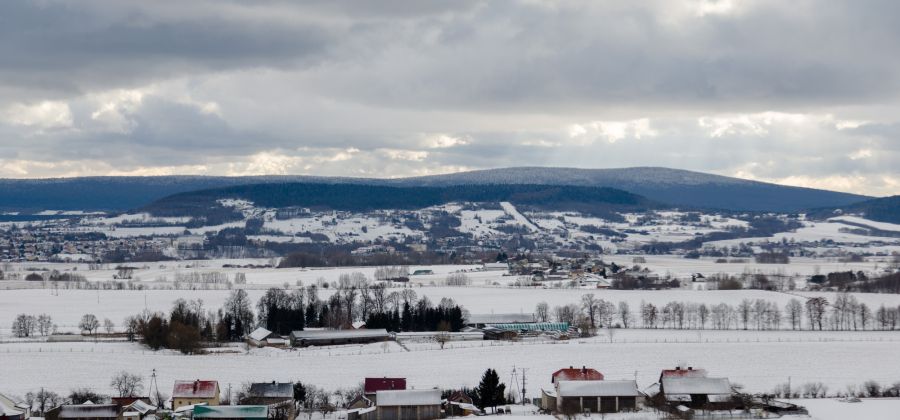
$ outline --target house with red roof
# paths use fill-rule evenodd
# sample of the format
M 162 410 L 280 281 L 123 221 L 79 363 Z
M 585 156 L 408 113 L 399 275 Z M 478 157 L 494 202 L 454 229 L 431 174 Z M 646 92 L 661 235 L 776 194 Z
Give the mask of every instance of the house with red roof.
M 217 381 L 213 380 L 198 380 L 193 381 L 187 380 L 177 380 L 174 385 L 172 397 L 172 410 L 185 406 L 200 404 L 205 404 L 211 406 L 215 406 L 220 404 L 220 389 Z
M 598 380 L 603 380 L 604 378 L 603 374 L 596 370 L 591 368 L 586 368 L 584 365 L 581 369 L 571 367 L 560 369 L 552 374 L 551 383 L 556 384 L 560 381 L 575 381 Z
M 377 398 L 376 396 L 378 391 L 383 391 L 406 390 L 406 378 L 393 378 L 383 377 L 381 378 L 365 378 L 364 383 L 364 394 L 366 398 L 377 404 Z

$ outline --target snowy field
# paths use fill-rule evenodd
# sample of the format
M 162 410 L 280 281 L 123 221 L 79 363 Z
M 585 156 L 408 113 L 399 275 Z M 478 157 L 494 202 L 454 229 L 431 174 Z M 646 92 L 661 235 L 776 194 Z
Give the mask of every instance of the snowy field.
M 408 378 L 411 387 L 440 387 L 474 386 L 485 368 L 494 368 L 507 378 L 514 366 L 528 368 L 529 395 L 537 396 L 541 387 L 548 387 L 551 373 L 560 367 L 585 365 L 599 369 L 609 379 L 637 379 L 642 388 L 655 383 L 661 369 L 670 368 L 680 363 L 706 368 L 712 376 L 726 376 L 749 391 L 768 391 L 791 377 L 792 383 L 823 382 L 834 392 L 870 379 L 886 384 L 900 380 L 900 364 L 886 362 L 896 358 L 897 341 L 826 341 L 633 342 L 597 338 L 555 343 L 456 343 L 444 350 L 426 346 L 405 351 L 392 343 L 283 351 L 264 349 L 228 354 L 185 356 L 168 351 L 151 352 L 137 344 L 121 343 L 29 343 L 0 345 L 4 377 L 16 380 L 0 384 L 0 392 L 19 394 L 44 386 L 62 393 L 83 386 L 110 393 L 107 380 L 121 369 L 148 375 L 151 369 L 157 369 L 161 390 L 168 391 L 176 379 L 207 378 L 219 380 L 223 386 L 236 386 L 247 381 L 301 381 L 332 389 L 356 386 L 365 376 L 399 376 Z

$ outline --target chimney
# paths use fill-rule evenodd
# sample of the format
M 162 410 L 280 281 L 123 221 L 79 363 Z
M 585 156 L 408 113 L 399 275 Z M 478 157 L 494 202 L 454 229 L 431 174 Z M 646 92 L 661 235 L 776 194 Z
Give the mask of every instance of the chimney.
M 196 392 L 199 386 L 199 379 L 196 379 L 193 385 L 193 391 Z
M 587 371 L 586 366 L 583 365 L 582 369 L 582 373 L 586 375 Z

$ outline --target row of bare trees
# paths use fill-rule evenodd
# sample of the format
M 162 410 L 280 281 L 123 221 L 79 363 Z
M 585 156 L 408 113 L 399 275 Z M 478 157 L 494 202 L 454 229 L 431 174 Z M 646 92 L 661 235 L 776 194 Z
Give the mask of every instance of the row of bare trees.
M 582 296 L 580 305 L 573 303 L 551 307 L 544 301 L 536 305 L 534 315 L 538 322 L 566 322 L 586 330 L 595 330 L 602 327 L 643 328 L 691 329 L 796 330 L 893 330 L 900 326 L 900 307 L 889 307 L 884 305 L 874 310 L 865 303 L 858 301 L 855 296 L 845 293 L 838 294 L 832 303 L 822 296 L 804 299 L 794 298 L 782 306 L 775 302 L 763 299 L 743 299 L 735 305 L 723 302 L 714 304 L 672 301 L 660 306 L 643 300 L 635 312 L 626 301 L 613 302 L 598 298 L 592 292 Z

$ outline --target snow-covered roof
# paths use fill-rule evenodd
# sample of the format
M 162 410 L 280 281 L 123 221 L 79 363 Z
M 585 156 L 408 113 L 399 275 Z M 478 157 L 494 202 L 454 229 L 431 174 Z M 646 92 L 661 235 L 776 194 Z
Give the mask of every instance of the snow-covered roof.
M 260 341 L 264 340 L 272 334 L 272 332 L 263 327 L 259 327 L 249 334 L 249 338 L 256 341 Z
M 227 419 L 266 419 L 268 415 L 268 408 L 264 405 L 235 405 L 231 406 L 197 406 L 194 410 L 193 416 L 195 419 L 200 418 L 209 418 L 214 419 L 218 418 Z
M 289 383 L 266 382 L 264 383 L 255 383 L 251 384 L 248 394 L 250 397 L 267 398 L 278 398 L 293 399 L 293 384 Z
M 125 407 L 127 408 L 136 411 L 142 414 L 145 414 L 156 409 L 155 407 L 139 399 Z
M 3 400 L 0 400 L 0 417 L 6 417 L 19 416 L 23 414 L 23 412 L 12 407 L 3 402 Z
M 385 329 L 363 329 L 359 330 L 330 330 L 308 331 L 293 331 L 291 334 L 292 339 L 297 340 L 301 340 L 305 339 L 310 340 L 325 340 L 332 339 L 361 338 L 386 337 L 390 336 Z
M 382 391 L 376 392 L 376 400 L 378 406 L 413 406 L 440 405 L 441 397 L 440 390 L 434 389 L 426 389 L 424 390 L 404 390 Z
M 112 418 L 114 419 L 118 417 L 118 407 L 114 404 L 84 404 L 80 405 L 64 405 L 60 407 L 60 411 L 58 415 L 58 419 L 77 418 Z
M 583 380 L 581 381 L 560 381 L 558 385 L 558 392 L 560 396 L 565 397 L 596 396 L 637 396 L 641 395 L 637 388 L 636 380 Z
M 678 394 L 726 394 L 730 395 L 733 391 L 728 378 L 683 377 L 664 377 L 662 380 L 662 389 L 668 398 L 671 393 L 671 395 Z

